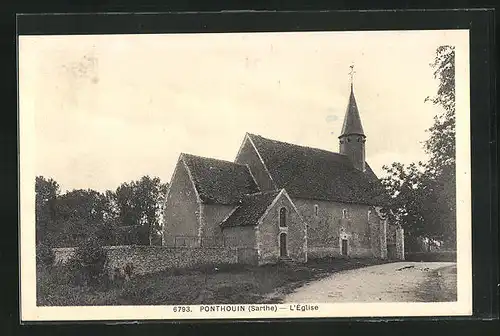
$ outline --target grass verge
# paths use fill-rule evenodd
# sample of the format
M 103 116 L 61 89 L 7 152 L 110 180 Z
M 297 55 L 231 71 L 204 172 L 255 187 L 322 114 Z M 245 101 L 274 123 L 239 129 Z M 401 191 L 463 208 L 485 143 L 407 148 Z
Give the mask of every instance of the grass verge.
M 426 281 L 422 283 L 417 292 L 420 300 L 424 302 L 452 302 L 457 301 L 457 272 L 456 265 L 443 267 L 431 272 L 427 277 Z
M 246 304 L 280 302 L 281 297 L 308 282 L 313 281 L 336 272 L 385 263 L 381 260 L 371 259 L 345 259 L 325 258 L 327 259 L 312 260 L 306 264 L 279 264 L 259 266 L 232 265 L 212 267 L 208 266 L 192 269 L 174 269 L 150 274 L 134 276 L 131 280 L 121 283 L 106 282 L 102 286 L 90 287 L 75 286 L 66 281 L 64 266 L 48 268 L 40 268 L 37 273 L 37 305 L 48 306 L 114 305 L 163 305 L 186 304 Z

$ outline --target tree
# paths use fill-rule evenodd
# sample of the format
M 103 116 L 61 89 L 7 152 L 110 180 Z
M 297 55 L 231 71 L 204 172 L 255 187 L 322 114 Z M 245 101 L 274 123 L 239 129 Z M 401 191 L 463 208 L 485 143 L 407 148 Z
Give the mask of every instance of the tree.
M 433 126 L 427 131 L 431 134 L 429 138 L 424 144 L 424 148 L 430 156 L 429 165 L 430 173 L 439 173 L 447 167 L 455 167 L 455 47 L 451 46 L 441 46 L 437 48 L 435 60 L 431 65 L 434 69 L 434 78 L 439 81 L 437 94 L 433 97 L 427 97 L 426 100 L 443 108 L 443 112 L 435 117 Z
M 140 180 L 124 183 L 118 187 L 115 193 L 117 207 L 119 213 L 118 218 L 122 226 L 139 226 L 140 243 L 150 245 L 161 229 L 161 210 L 167 188 L 167 184 L 163 184 L 158 177 L 152 178 L 148 176 L 144 176 Z
M 145 176 L 140 179 L 136 185 L 136 202 L 141 212 L 140 219 L 140 224 L 146 226 L 145 232 L 148 234 L 147 238 L 148 244 L 151 244 L 154 237 L 157 237 L 161 230 L 161 214 L 162 204 L 166 193 L 167 185 L 161 183 L 160 179 L 156 177 L 152 178 L 148 176 Z
M 418 238 L 425 234 L 423 201 L 425 197 L 422 193 L 422 171 L 423 167 L 422 163 L 416 164 L 411 164 L 407 166 L 397 162 L 389 166 L 384 166 L 383 169 L 387 172 L 387 176 L 382 179 L 382 184 L 385 186 L 391 197 L 388 208 L 384 209 L 387 218 L 393 223 L 399 223 L 405 231 L 406 241 L 406 246 L 412 248 L 416 243 Z
M 381 181 L 391 196 L 389 217 L 402 225 L 405 231 L 409 245 L 415 242 L 417 238 L 428 238 L 445 241 L 451 246 L 455 244 L 456 239 L 455 146 L 455 49 L 451 46 L 442 46 L 436 49 L 435 61 L 431 65 L 434 69 L 434 76 L 439 82 L 437 94 L 433 97 L 427 97 L 425 100 L 442 107 L 443 111 L 435 117 L 432 127 L 427 130 L 431 136 L 424 142 L 424 149 L 429 155 L 429 161 L 425 163 L 413 163 L 407 166 L 400 163 L 393 163 L 390 167 L 384 166 L 387 176 Z
M 46 244 L 50 245 L 51 238 L 58 229 L 53 226 L 56 214 L 56 200 L 60 192 L 59 184 L 51 178 L 47 179 L 42 176 L 37 176 L 35 180 L 35 195 L 36 193 L 35 201 L 36 205 L 35 209 L 36 215 L 36 238 L 37 244 Z
M 132 230 L 127 234 L 134 237 L 128 243 L 138 243 L 147 245 L 158 242 L 161 230 L 161 210 L 168 184 L 164 184 L 156 177 L 143 176 L 140 180 L 121 184 L 115 192 L 108 190 L 104 194 L 91 189 L 76 189 L 60 195 L 59 186 L 54 180 L 38 176 L 36 180 L 36 216 L 37 244 L 45 244 L 55 247 L 70 247 L 75 246 L 93 236 L 101 245 L 114 245 L 118 242 L 119 226 L 135 227 L 139 230 Z
M 77 285 L 96 285 L 104 279 L 108 257 L 106 252 L 101 243 L 96 237 L 91 235 L 84 240 L 78 243 L 77 247 L 74 254 L 70 260 L 69 265 L 70 269 L 74 272 L 74 280 Z
M 456 244 L 456 139 L 455 94 L 455 46 L 439 46 L 436 51 L 435 61 L 431 65 L 434 69 L 434 76 L 439 82 L 437 94 L 433 97 L 425 99 L 442 108 L 443 112 L 435 117 L 433 126 L 428 130 L 430 137 L 424 144 L 425 151 L 431 156 L 427 166 L 427 173 L 432 181 L 435 201 L 434 214 L 437 221 L 435 225 L 441 228 L 443 238 L 448 245 L 452 246 Z
M 112 237 L 109 237 L 109 231 L 105 224 L 105 215 L 108 211 L 108 203 L 105 195 L 94 190 L 90 189 L 78 189 L 66 193 L 57 198 L 56 215 L 57 226 L 59 230 L 58 243 L 65 246 L 73 246 L 77 245 L 91 236 L 97 236 L 102 244 L 107 244 Z

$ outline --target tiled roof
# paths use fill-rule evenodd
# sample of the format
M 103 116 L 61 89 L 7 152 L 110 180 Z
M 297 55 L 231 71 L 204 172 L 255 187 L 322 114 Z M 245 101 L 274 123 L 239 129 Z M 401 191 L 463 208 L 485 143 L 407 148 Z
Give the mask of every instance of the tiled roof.
M 268 192 L 261 192 L 254 194 L 244 196 L 235 210 L 221 223 L 221 227 L 250 226 L 255 226 L 276 197 L 277 197 L 280 191 L 272 191 Z
M 231 162 L 211 158 L 207 158 L 186 154 L 182 154 L 182 158 L 190 172 L 197 191 L 203 203 L 216 204 L 236 204 L 241 199 L 243 195 L 258 192 L 259 190 L 247 166 Z
M 386 197 L 380 190 L 380 182 L 367 164 L 367 172 L 363 173 L 355 168 L 347 156 L 329 151 L 296 145 L 269 139 L 256 135 L 248 134 L 262 158 L 272 178 L 279 189 L 284 188 L 291 197 L 374 205 L 382 205 Z

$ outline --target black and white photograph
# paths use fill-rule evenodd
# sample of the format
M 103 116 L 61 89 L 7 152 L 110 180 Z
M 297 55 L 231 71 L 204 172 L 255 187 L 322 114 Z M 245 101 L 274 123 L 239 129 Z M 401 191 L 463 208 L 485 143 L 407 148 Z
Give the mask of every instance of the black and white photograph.
M 19 37 L 19 104 L 21 195 L 21 294 L 23 315 L 31 320 L 161 319 L 231 319 L 317 317 L 471 315 L 472 294 L 469 103 L 469 35 L 467 30 L 417 30 L 413 31 L 341 31 L 171 34 L 45 35 Z

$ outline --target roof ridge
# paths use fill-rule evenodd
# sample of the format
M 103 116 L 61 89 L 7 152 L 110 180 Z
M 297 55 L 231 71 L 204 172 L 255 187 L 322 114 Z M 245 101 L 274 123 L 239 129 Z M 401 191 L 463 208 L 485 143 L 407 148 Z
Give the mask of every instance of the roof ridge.
M 326 152 L 326 153 L 338 155 L 347 157 L 347 155 L 337 152 L 335 152 L 320 148 L 307 146 L 279 140 L 272 139 L 259 135 L 250 133 L 246 133 L 250 136 L 260 137 L 261 138 L 266 140 L 280 143 L 297 147 L 301 147 L 302 148 L 316 150 Z
M 235 207 L 225 219 L 218 224 L 222 227 L 231 226 L 239 226 L 258 225 L 263 216 L 268 212 L 270 207 L 275 203 L 277 199 L 284 191 L 283 189 L 279 190 L 274 190 L 243 195 L 239 202 L 239 205 Z
M 218 161 L 220 162 L 229 163 L 240 166 L 249 168 L 248 167 L 248 166 L 244 164 L 234 162 L 234 161 L 227 160 L 204 156 L 187 153 L 182 152 L 180 155 L 183 156 L 189 156 L 201 159 Z
M 281 189 L 279 190 L 273 190 L 261 191 L 249 194 L 245 194 L 244 196 L 251 196 L 262 195 L 267 194 L 278 193 L 282 190 Z

